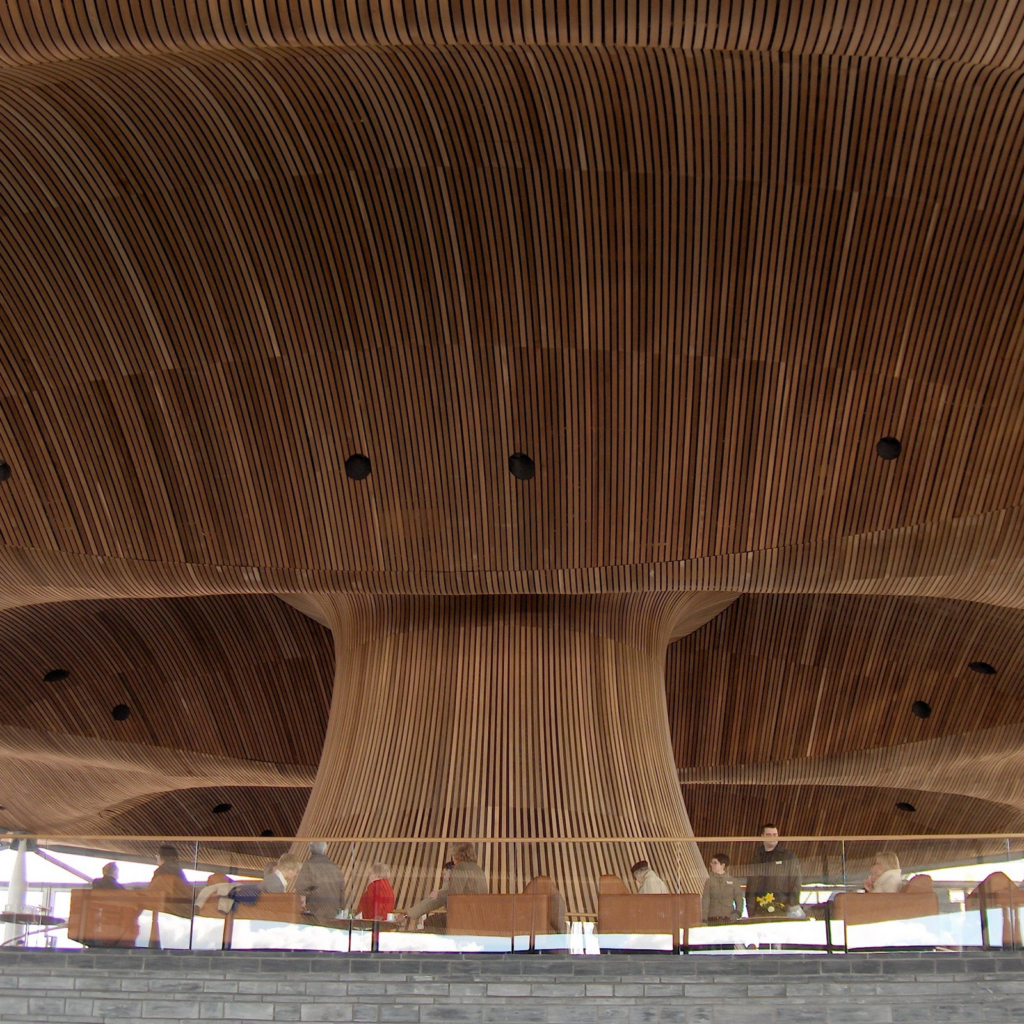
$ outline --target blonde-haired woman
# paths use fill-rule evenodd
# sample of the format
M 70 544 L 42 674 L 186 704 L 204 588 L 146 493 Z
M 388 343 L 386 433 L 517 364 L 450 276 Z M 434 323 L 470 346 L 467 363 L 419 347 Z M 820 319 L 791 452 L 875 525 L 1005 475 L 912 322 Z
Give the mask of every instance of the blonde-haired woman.
M 873 893 L 894 893 L 899 891 L 902 885 L 902 878 L 901 869 L 898 857 L 894 852 L 888 851 L 876 853 L 873 865 L 864 886 L 865 891 Z

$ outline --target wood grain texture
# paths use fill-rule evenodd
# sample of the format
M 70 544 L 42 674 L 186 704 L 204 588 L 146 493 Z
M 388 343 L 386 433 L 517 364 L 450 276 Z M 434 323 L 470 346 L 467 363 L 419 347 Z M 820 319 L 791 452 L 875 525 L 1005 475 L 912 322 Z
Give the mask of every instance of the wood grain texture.
M 970 603 L 903 598 L 746 595 L 702 629 L 669 647 L 666 672 L 668 708 L 679 775 L 699 834 L 746 834 L 769 818 L 790 834 L 863 834 L 890 831 L 946 832 L 1018 830 L 1024 822 L 1024 792 L 1020 785 L 1024 727 L 1020 674 L 1022 620 L 1019 611 Z M 903 815 L 894 806 L 901 799 L 919 807 L 921 792 L 929 793 L 927 814 Z M 996 675 L 980 675 L 967 667 L 978 660 L 997 668 Z M 923 721 L 911 712 L 917 700 L 928 702 L 932 713 Z M 712 787 L 693 805 L 694 786 Z
M 333 674 L 332 640 L 328 631 L 271 597 L 218 597 L 214 598 L 63 603 L 0 612 L 0 661 L 5 669 L 0 684 L 0 723 L 25 729 L 268 762 L 316 765 L 327 720 Z M 68 671 L 67 679 L 46 683 L 43 676 L 53 668 Z M 111 709 L 123 703 L 131 712 L 125 721 L 115 721 Z
M 1021 504 L 1021 232 L 1014 230 L 1021 191 L 1021 125 L 1011 73 L 1016 5 L 904 9 L 893 38 L 866 30 L 872 16 L 794 6 L 768 20 L 715 4 L 705 24 L 731 26 L 747 41 L 724 47 L 684 30 L 698 10 L 677 4 L 660 10 L 681 35 L 651 45 L 651 23 L 628 4 L 605 4 L 612 24 L 635 27 L 632 45 L 553 46 L 576 7 L 552 6 L 540 31 L 533 8 L 493 5 L 534 25 L 521 45 L 503 45 L 504 15 L 484 19 L 496 34 L 463 46 L 430 46 L 396 28 L 409 17 L 454 41 L 482 18 L 478 5 L 381 5 L 395 31 L 363 37 L 373 23 L 337 11 L 321 26 L 305 5 L 198 5 L 207 14 L 184 18 L 175 4 L 110 5 L 111 18 L 73 19 L 65 5 L 10 5 L 2 135 L 9 153 L 3 244 L 6 293 L 0 446 L 15 471 L 0 500 L 6 567 L 32 600 L 52 599 L 55 574 L 70 592 L 112 572 L 126 589 L 358 589 L 515 591 L 653 586 L 693 589 L 854 589 L 1016 601 L 1021 542 L 1004 515 Z M 518 448 L 535 457 L 541 475 L 525 487 L 511 481 L 504 462 Z M 375 472 L 358 487 L 343 478 L 343 455 L 358 449 L 372 457 Z M 874 441 L 891 432 L 903 440 L 906 456 L 890 465 L 873 456 Z M 61 42 L 26 64 L 16 56 L 52 32 Z M 891 562 L 900 544 L 925 561 L 924 574 Z M 992 55 L 992 65 L 949 58 L 947 49 Z M 980 572 L 977 543 L 997 548 Z
M 129 808 L 144 804 L 156 795 L 175 791 L 235 786 L 295 788 L 310 785 L 315 772 L 312 766 L 278 764 L 171 749 L 150 744 L 100 740 L 61 733 L 45 733 L 0 725 L 0 789 L 4 801 L 0 816 L 0 827 L 21 831 L 58 831 L 67 834 L 119 834 L 110 821 Z M 156 826 L 156 833 L 174 824 L 168 814 L 157 814 L 148 823 L 141 814 L 127 818 L 142 834 L 155 834 L 147 825 Z M 173 827 L 171 834 L 182 834 L 180 827 Z
M 692 836 L 676 777 L 665 710 L 664 657 L 669 639 L 690 624 L 719 611 L 722 595 L 669 595 L 592 597 L 396 598 L 336 597 L 323 607 L 334 623 L 339 671 L 322 760 L 302 825 L 302 835 L 430 836 L 491 836 L 500 838 L 637 836 L 637 843 L 597 847 L 523 846 L 517 864 L 507 863 L 511 848 L 499 848 L 487 866 L 494 891 L 516 891 L 537 873 L 554 877 L 575 907 L 595 910 L 597 877 L 609 871 L 627 876 L 631 863 L 648 854 L 664 877 L 692 889 L 705 874 L 692 846 L 644 851 L 642 836 Z M 375 841 L 356 851 L 356 860 L 382 858 L 392 863 L 400 890 L 421 872 L 439 871 L 446 851 L 433 845 L 391 847 Z
M 807 595 L 745 595 L 709 624 L 669 647 L 666 671 L 668 704 L 676 761 L 681 769 L 822 758 L 860 749 L 897 746 L 1024 722 L 1024 616 L 1018 611 L 973 603 L 919 599 Z M 928 702 L 932 715 L 923 721 L 911 712 L 915 701 Z M 996 675 L 979 675 L 968 667 L 977 660 L 993 665 Z
M 694 595 L 752 594 L 669 653 L 668 684 L 677 764 L 718 775 L 752 764 L 766 781 L 722 792 L 721 819 L 748 828 L 758 786 L 814 784 L 810 774 L 786 784 L 771 763 L 802 758 L 822 769 L 853 752 L 900 750 L 898 768 L 944 790 L 951 820 L 968 824 L 970 800 L 998 800 L 1001 778 L 966 763 L 984 760 L 995 729 L 1018 727 L 1018 614 L 1024 607 L 1024 230 L 1023 4 L 1019 1 L 615 0 L 381 0 L 373 4 L 288 0 L 2 0 L 0 17 L 0 456 L 13 471 L 0 490 L 0 638 L 14 668 L 0 687 L 0 726 L 60 734 L 66 744 L 138 743 L 142 780 L 96 789 L 110 807 L 133 800 L 133 827 L 162 824 L 183 774 L 168 762 L 163 784 L 145 757 L 256 758 L 287 774 L 317 762 L 327 697 L 323 631 L 265 596 L 278 593 L 330 614 L 338 653 L 332 731 L 307 819 L 407 832 L 395 780 L 379 780 L 345 743 L 344 699 L 416 751 L 395 770 L 427 814 L 442 748 L 438 734 L 396 732 L 405 720 L 352 680 L 409 686 L 432 721 L 447 711 L 431 687 L 477 684 L 486 726 L 452 789 L 450 828 L 489 827 L 480 800 L 493 793 L 493 822 L 525 829 L 515 790 L 563 755 L 552 739 L 572 732 L 553 722 L 533 761 L 511 772 L 497 708 L 536 693 L 528 656 L 565 701 L 602 685 L 641 685 L 648 730 L 602 769 L 605 797 L 583 813 L 584 788 L 551 799 L 548 813 L 579 806 L 565 830 L 608 829 L 619 804 L 612 778 L 631 758 L 645 767 L 627 793 L 634 830 L 683 824 L 661 684 L 667 632 L 659 612 Z M 816 828 L 874 820 L 870 792 L 887 782 L 880 761 L 848 772 Z M 36 661 L 56 650 L 89 655 L 81 689 L 39 699 Z M 126 731 L 89 714 L 139 679 L 149 684 Z M 1007 666 L 988 690 L 961 673 L 972 644 Z M 56 824 L 95 777 L 66 770 L 50 820 Z M 252 706 L 233 732 L 203 707 L 222 702 Z M 515 482 L 506 461 L 517 450 L 537 460 L 534 480 Z M 601 719 L 584 754 L 600 750 L 626 726 Z M 343 460 L 358 451 L 373 460 L 369 479 L 349 481 Z M 926 724 L 892 712 L 921 697 L 937 708 Z M 883 435 L 901 439 L 903 455 L 883 463 L 873 448 Z M 213 646 L 245 668 L 218 674 Z M 388 633 L 390 619 L 439 625 Z M 426 653 L 443 683 L 415 674 Z M 273 785 L 240 772 L 235 787 Z M 30 792 L 28 769 L 6 784 Z M 468 727 L 471 702 L 449 713 Z
M 334 667 L 330 633 L 272 597 L 221 597 L 190 600 L 75 602 L 0 611 L 0 789 L 0 826 L 34 829 L 118 831 L 112 821 L 128 804 L 144 804 L 156 793 L 213 786 L 309 786 L 315 773 L 327 720 Z M 298 824 L 299 815 L 280 815 L 264 826 L 258 813 L 236 818 L 240 831 Z M 170 813 L 155 813 L 148 824 L 179 833 L 192 816 L 186 814 L 176 826 Z M 68 671 L 67 678 L 47 683 L 43 677 L 53 668 Z M 122 703 L 130 709 L 127 720 L 115 721 L 111 710 Z M 127 820 L 140 824 L 146 816 L 137 814 Z

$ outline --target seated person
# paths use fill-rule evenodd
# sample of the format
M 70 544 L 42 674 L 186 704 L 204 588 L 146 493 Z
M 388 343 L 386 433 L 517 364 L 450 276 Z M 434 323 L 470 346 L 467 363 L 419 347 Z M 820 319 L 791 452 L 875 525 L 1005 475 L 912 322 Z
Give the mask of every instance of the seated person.
M 101 877 L 93 880 L 90 887 L 94 890 L 123 890 L 124 886 L 119 883 L 118 878 L 118 865 L 114 862 L 108 862 L 102 866 L 101 873 Z
M 423 920 L 423 930 L 441 934 L 447 934 L 447 912 L 445 908 L 428 914 Z M 442 868 L 441 883 L 438 889 L 431 892 L 428 898 L 437 899 L 441 892 L 447 892 L 454 863 L 448 860 Z
M 902 877 L 900 865 L 897 855 L 892 851 L 877 852 L 870 872 L 864 884 L 865 891 L 871 893 L 894 893 L 899 892 L 902 886 Z
M 636 883 L 638 894 L 668 894 L 669 890 L 665 882 L 655 874 L 646 860 L 641 860 L 633 865 L 631 872 Z
M 178 851 L 173 845 L 165 844 L 159 847 L 157 859 L 158 865 L 152 877 L 152 882 L 160 877 L 169 876 L 177 879 L 184 885 L 188 884 L 178 859 Z
M 710 862 L 710 872 L 703 889 L 702 898 L 702 921 L 706 924 L 717 924 L 738 920 L 742 915 L 742 902 L 740 894 L 740 888 L 735 882 L 728 870 L 730 859 L 726 853 L 715 853 Z
M 393 890 L 389 878 L 389 870 L 386 864 L 379 862 L 372 865 L 368 884 L 358 904 L 358 912 L 362 919 L 367 921 L 374 920 L 383 922 L 394 909 L 395 899 Z
M 408 911 L 406 917 L 406 928 L 413 930 L 420 918 L 433 911 L 447 907 L 448 895 L 485 895 L 488 889 L 485 875 L 476 861 L 476 852 L 472 844 L 460 843 L 453 846 L 451 853 L 452 868 L 447 887 L 436 891 L 436 895 L 421 901 Z
M 258 882 L 224 882 L 208 885 L 201 890 L 196 899 L 196 907 L 200 911 L 210 897 L 216 895 L 218 899 L 218 909 L 224 913 L 232 913 L 238 904 L 255 904 L 263 894 L 275 894 L 284 893 L 297 876 L 300 869 L 300 862 L 294 854 L 286 853 L 276 861 L 266 866 L 263 879 Z
M 309 843 L 309 857 L 302 866 L 295 883 L 295 890 L 303 899 L 304 911 L 323 924 L 334 920 L 345 901 L 345 880 L 339 867 L 327 854 L 327 843 L 318 841 Z
M 290 884 L 295 881 L 301 867 L 300 862 L 294 854 L 286 853 L 279 858 L 274 864 L 268 865 L 269 871 L 265 871 L 263 880 L 256 885 L 260 893 L 272 893 L 277 894 L 286 892 Z

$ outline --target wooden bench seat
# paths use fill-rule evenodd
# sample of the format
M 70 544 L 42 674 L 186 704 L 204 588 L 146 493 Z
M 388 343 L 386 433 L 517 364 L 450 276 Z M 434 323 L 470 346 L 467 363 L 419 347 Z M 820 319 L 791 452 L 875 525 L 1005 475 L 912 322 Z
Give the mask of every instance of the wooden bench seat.
M 667 934 L 672 937 L 673 948 L 679 948 L 681 934 L 683 947 L 688 944 L 688 933 L 691 928 L 700 926 L 702 922 L 701 896 L 694 894 L 632 894 L 620 878 L 612 875 L 602 875 L 599 881 L 598 920 L 598 933 L 604 935 L 618 934 L 633 935 Z
M 135 890 L 95 890 L 82 888 L 71 890 L 67 932 L 69 939 L 91 947 L 133 947 L 139 934 L 140 892 Z
M 563 898 L 550 877 L 542 875 L 531 880 L 520 894 L 468 895 L 452 895 L 447 898 L 447 934 L 455 935 L 506 936 L 529 936 L 532 949 L 537 934 L 565 934 L 565 906 Z
M 1002 919 L 1002 948 L 1009 948 L 1013 945 L 1021 946 L 1021 912 L 1024 908 L 1024 892 L 1004 872 L 994 872 L 985 878 L 965 899 L 965 910 L 981 914 L 982 941 L 986 949 L 993 945 L 989 931 L 989 911 L 1000 910 Z
M 938 916 L 939 910 L 938 895 L 934 892 L 931 876 L 921 874 L 910 879 L 898 893 L 839 893 L 830 900 L 830 916 L 833 921 L 842 920 L 846 927 L 932 917 Z
M 159 948 L 159 918 L 162 913 L 185 918 L 192 916 L 193 891 L 191 886 L 172 876 L 159 875 L 145 887 L 137 889 L 76 889 L 71 891 L 71 904 L 68 921 L 68 938 L 90 946 L 134 946 L 139 933 L 139 916 L 145 909 L 152 913 L 149 941 L 150 948 Z
M 506 894 L 489 895 L 452 895 L 448 897 L 447 910 L 447 934 L 453 935 L 504 936 L 550 934 L 554 932 L 551 923 L 551 897 L 546 895 Z

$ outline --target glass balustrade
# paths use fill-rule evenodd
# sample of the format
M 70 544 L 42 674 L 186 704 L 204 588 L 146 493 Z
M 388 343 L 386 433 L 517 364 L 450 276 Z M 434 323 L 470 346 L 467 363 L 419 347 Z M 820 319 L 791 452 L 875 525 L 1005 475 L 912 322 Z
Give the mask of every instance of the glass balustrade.
M 1020 949 L 1024 901 L 1024 836 L 785 838 L 774 847 L 762 838 L 429 841 L 417 839 L 327 838 L 319 846 L 296 838 L 54 838 L 0 834 L 0 946 L 41 949 L 126 948 L 314 950 L 347 954 L 372 952 L 510 952 L 591 955 L 639 950 L 700 956 L 903 950 Z

